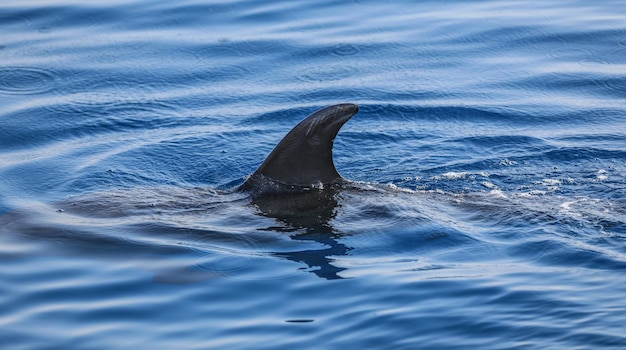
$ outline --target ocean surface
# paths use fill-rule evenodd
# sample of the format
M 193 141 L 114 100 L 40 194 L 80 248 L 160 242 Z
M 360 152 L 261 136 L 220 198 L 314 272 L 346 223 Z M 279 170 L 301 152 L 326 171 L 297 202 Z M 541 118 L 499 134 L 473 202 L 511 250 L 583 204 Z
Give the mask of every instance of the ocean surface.
M 24 0 L 0 2 L 0 347 L 4 349 L 478 349 L 571 349 L 626 348 L 626 8 L 623 1 L 281 1 L 157 0 L 96 2 Z M 333 155 L 339 172 L 353 183 L 325 198 L 315 206 L 304 206 L 296 195 L 264 203 L 237 189 L 288 131 L 309 114 L 330 104 L 357 103 L 361 110 L 338 132 Z

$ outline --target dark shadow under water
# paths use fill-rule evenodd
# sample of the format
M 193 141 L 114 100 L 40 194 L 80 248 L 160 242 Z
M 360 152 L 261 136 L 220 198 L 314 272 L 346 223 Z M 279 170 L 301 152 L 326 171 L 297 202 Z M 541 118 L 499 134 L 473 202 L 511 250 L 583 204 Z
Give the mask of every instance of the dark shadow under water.
M 325 249 L 275 253 L 272 255 L 293 261 L 304 263 L 319 277 L 330 280 L 343 278 L 338 274 L 345 269 L 333 265 L 333 256 L 343 256 L 348 254 L 351 248 L 337 241 L 343 235 L 332 226 L 331 221 L 336 215 L 336 211 L 339 206 L 337 199 L 340 189 L 333 186 L 323 189 L 312 189 L 299 192 L 287 193 L 270 193 L 254 195 L 251 198 L 252 204 L 260 210 L 260 215 L 273 218 L 283 225 L 276 227 L 269 227 L 263 230 L 283 232 L 300 232 L 291 236 L 292 239 L 304 241 L 312 241 L 328 246 Z

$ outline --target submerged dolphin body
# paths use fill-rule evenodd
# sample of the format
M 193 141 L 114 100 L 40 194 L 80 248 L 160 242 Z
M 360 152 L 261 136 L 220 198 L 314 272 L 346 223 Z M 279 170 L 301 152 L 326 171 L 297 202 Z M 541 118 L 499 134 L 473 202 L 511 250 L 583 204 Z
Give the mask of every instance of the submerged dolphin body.
M 332 151 L 334 139 L 340 129 L 359 109 L 357 105 L 348 103 L 330 106 L 317 111 L 306 118 L 293 128 L 274 149 L 261 165 L 246 181 L 239 189 L 258 193 L 270 191 L 278 192 L 288 190 L 297 190 L 313 186 L 328 185 L 340 183 L 344 180 L 336 170 L 333 160 Z

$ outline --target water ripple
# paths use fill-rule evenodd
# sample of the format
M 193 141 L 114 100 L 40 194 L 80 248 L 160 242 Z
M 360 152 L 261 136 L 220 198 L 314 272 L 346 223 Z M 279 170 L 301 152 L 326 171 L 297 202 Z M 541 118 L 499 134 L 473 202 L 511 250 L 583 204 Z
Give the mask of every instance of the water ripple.
M 321 65 L 310 67 L 298 72 L 297 79 L 303 81 L 314 82 L 335 81 L 347 79 L 358 75 L 359 71 L 358 67 L 341 65 Z
M 541 30 L 534 26 L 520 27 L 512 27 L 500 26 L 497 28 L 493 28 L 461 37 L 463 42 L 475 44 L 482 44 L 490 42 L 508 44 L 514 42 L 521 47 L 528 46 L 535 46 L 546 41 L 564 40 L 554 36 L 546 30 Z
M 216 43 L 200 47 L 186 50 L 190 52 L 199 60 L 204 61 L 210 61 L 217 57 L 217 58 L 266 56 L 281 52 L 287 48 L 284 42 L 276 40 L 261 40 L 239 41 L 231 41 L 226 39 L 222 39 Z
M 349 56 L 358 54 L 361 50 L 360 49 L 357 45 L 349 44 L 339 44 L 334 47 L 333 46 L 332 52 L 337 55 L 342 56 Z
M 125 99 L 118 95 L 111 93 L 96 92 L 94 93 L 87 93 L 75 94 L 71 102 L 58 107 L 59 109 L 72 114 L 90 114 L 94 116 L 100 116 L 110 114 L 117 114 L 119 118 L 123 115 L 136 117 L 138 114 L 153 113 L 158 112 L 162 113 L 168 110 L 172 111 L 175 110 L 175 106 L 165 101 L 158 101 L 156 100 L 150 101 L 134 99 Z
M 609 78 L 602 80 L 605 85 L 611 89 L 621 92 L 626 92 L 626 76 L 621 77 Z M 622 96 L 624 96 L 623 93 Z
M 273 280 L 290 278 L 299 273 L 296 268 L 291 268 L 287 264 L 287 270 L 280 269 L 276 270 L 276 261 L 272 254 L 263 251 L 270 246 L 265 246 L 258 242 L 252 237 L 244 235 L 230 235 L 216 240 L 215 237 L 206 236 L 198 240 L 193 243 L 193 249 L 197 252 L 204 255 L 194 263 L 194 268 L 200 270 L 209 272 L 218 275 L 223 278 L 234 278 L 240 280 L 262 280 L 266 281 Z M 222 245 L 218 240 L 223 240 Z M 277 253 L 280 254 L 289 254 L 287 253 Z M 274 267 L 269 269 L 270 265 Z
M 561 59 L 574 59 L 579 60 L 586 59 L 594 57 L 593 51 L 587 49 L 579 48 L 559 48 L 550 51 L 547 54 L 549 57 Z
M 9 28 L 16 29 L 26 27 L 31 25 L 31 19 L 26 16 L 14 14 L 2 14 L 0 17 L 0 28 L 4 28 L 8 29 Z
M 358 55 L 361 51 L 361 48 L 357 45 L 349 43 L 342 43 L 338 44 L 330 44 L 315 46 L 297 44 L 293 47 L 298 49 L 293 51 L 292 55 L 298 58 L 309 59 L 317 59 L 327 57 L 342 57 Z
M 52 70 L 38 67 L 0 67 L 0 94 L 36 94 L 48 91 L 52 89 L 57 85 L 58 73 Z
M 188 76 L 188 81 L 194 82 L 193 81 L 199 82 L 204 81 L 209 82 L 229 80 L 246 78 L 251 76 L 251 72 L 249 68 L 242 65 L 230 64 L 220 64 L 205 69 L 201 71 Z

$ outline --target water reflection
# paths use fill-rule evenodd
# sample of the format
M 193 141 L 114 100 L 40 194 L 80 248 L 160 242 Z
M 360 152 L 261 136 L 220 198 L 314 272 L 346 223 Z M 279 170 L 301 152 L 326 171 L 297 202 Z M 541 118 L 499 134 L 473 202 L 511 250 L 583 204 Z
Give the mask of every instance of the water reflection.
M 260 211 L 260 215 L 276 219 L 282 226 L 266 228 L 268 230 L 286 232 L 299 232 L 292 236 L 292 239 L 306 241 L 315 241 L 329 248 L 324 249 L 274 253 L 274 255 L 293 261 L 304 263 L 318 276 L 325 279 L 342 279 L 339 273 L 346 269 L 333 265 L 333 256 L 340 256 L 347 255 L 351 248 L 337 241 L 343 235 L 332 227 L 331 220 L 336 216 L 336 210 L 339 206 L 337 199 L 340 189 L 333 187 L 293 193 L 276 193 L 256 195 L 252 196 L 252 202 Z

